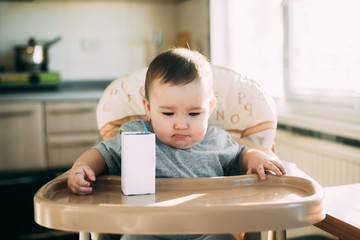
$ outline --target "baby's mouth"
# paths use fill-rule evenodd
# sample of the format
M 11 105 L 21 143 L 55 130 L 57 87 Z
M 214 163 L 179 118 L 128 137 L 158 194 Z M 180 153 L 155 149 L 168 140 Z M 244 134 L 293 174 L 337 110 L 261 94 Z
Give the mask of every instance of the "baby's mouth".
M 181 134 L 174 134 L 173 136 L 177 139 L 183 139 L 187 137 L 187 135 Z

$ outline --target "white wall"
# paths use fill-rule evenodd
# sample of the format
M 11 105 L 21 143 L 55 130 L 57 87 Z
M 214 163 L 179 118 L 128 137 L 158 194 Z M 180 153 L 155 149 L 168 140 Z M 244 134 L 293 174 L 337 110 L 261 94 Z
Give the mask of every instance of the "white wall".
M 178 5 L 173 1 L 77 1 L 59 0 L 55 1 L 9 2 L 0 2 L 0 65 L 4 65 L 7 71 L 14 71 L 14 45 L 25 45 L 30 36 L 40 40 L 50 40 L 58 36 L 64 37 L 60 42 L 50 48 L 49 55 L 49 70 L 60 72 L 63 81 L 82 80 L 110 80 L 147 65 L 155 55 L 156 51 L 153 39 L 154 29 L 162 29 L 162 50 L 173 46 L 177 30 L 177 7 L 195 1 L 186 1 Z

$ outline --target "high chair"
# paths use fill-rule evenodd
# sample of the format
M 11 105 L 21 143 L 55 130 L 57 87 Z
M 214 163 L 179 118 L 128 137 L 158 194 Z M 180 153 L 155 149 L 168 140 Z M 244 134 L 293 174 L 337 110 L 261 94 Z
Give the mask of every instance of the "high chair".
M 262 181 L 255 175 L 250 175 L 210 178 L 156 178 L 156 195 L 126 196 L 121 193 L 121 176 L 100 175 L 93 184 L 94 190 L 92 194 L 81 196 L 71 193 L 66 185 L 69 171 L 44 185 L 34 196 L 34 218 L 37 223 L 47 228 L 80 232 L 80 240 L 88 240 L 90 231 L 92 239 L 104 239 L 104 235 L 96 233 L 133 234 L 190 234 L 233 233 L 238 240 L 245 235 L 237 232 L 256 232 L 270 230 L 269 239 L 286 240 L 284 229 L 302 227 L 317 223 L 325 217 L 323 202 L 324 195 L 320 185 L 294 166 L 286 166 L 287 174 L 281 177 L 268 175 L 266 181 Z M 212 66 L 217 104 L 209 120 L 209 125 L 216 125 L 228 131 L 239 144 L 256 147 L 272 155 L 277 122 L 276 112 L 273 100 L 255 81 L 225 68 Z M 118 134 L 119 128 L 125 122 L 146 117 L 142 104 L 146 67 L 113 81 L 105 90 L 99 102 L 97 112 L 98 127 L 103 140 L 108 139 Z
M 250 145 L 254 143 L 270 150 L 274 149 L 274 139 L 276 131 L 277 120 L 277 116 L 274 103 L 270 95 L 265 91 L 261 87 L 258 83 L 247 77 L 226 68 L 217 66 L 212 66 L 215 96 L 217 100 L 216 106 L 209 120 L 209 125 L 214 125 L 222 128 L 229 132 L 232 136 L 246 145 Z M 99 102 L 97 110 L 97 115 L 98 127 L 103 140 L 107 140 L 118 134 L 119 128 L 122 124 L 131 120 L 146 118 L 142 103 L 142 99 L 144 96 L 144 85 L 147 68 L 143 68 L 126 76 L 113 81 L 106 89 Z M 245 234 L 236 234 L 238 239 Z

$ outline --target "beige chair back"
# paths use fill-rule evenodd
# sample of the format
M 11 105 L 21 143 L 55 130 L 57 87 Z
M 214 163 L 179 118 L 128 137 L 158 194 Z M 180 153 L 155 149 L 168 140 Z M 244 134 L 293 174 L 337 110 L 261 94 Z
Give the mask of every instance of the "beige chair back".
M 274 102 L 270 95 L 255 81 L 231 70 L 217 66 L 212 66 L 214 81 L 214 90 L 217 100 L 217 104 L 209 120 L 209 125 L 213 125 L 218 126 L 226 130 L 237 138 L 245 139 L 269 149 L 273 148 L 277 122 L 277 116 Z M 147 68 L 143 68 L 136 71 L 114 81 L 106 88 L 98 104 L 97 113 L 98 128 L 103 139 L 106 140 L 118 134 L 119 127 L 125 122 L 136 119 L 146 118 L 142 103 L 142 99 L 144 95 L 144 83 Z

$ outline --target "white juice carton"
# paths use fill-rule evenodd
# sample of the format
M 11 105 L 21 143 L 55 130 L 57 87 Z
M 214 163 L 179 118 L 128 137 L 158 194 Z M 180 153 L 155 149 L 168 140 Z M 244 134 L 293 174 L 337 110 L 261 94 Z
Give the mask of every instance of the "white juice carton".
M 155 194 L 155 182 L 156 160 L 155 135 L 154 133 L 140 132 L 122 132 L 121 141 L 121 185 L 124 195 Z

